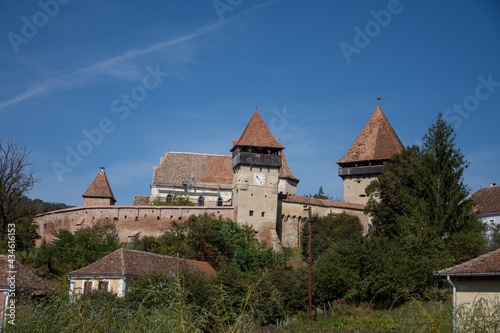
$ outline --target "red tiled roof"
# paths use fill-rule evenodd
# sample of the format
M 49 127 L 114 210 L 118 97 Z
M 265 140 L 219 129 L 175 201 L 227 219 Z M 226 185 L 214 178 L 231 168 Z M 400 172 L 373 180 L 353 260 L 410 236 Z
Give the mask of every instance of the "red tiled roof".
M 282 151 L 282 165 L 279 170 L 279 177 L 282 178 L 288 178 L 293 179 L 298 181 L 298 179 L 294 177 L 289 167 L 285 156 L 284 151 Z
M 339 164 L 363 161 L 387 160 L 397 153 L 401 153 L 405 149 L 397 135 L 379 106 L 377 107 L 361 132 L 347 152 L 337 163 Z
M 189 181 L 191 185 L 199 187 L 216 188 L 221 185 L 231 186 L 233 181 L 232 157 L 228 155 L 216 155 L 187 153 L 167 152 L 160 164 L 154 171 L 152 185 L 160 185 L 181 186 L 183 181 Z M 190 174 L 194 177 L 189 179 Z
M 181 186 L 183 181 L 188 181 L 189 174 L 193 176 L 189 181 L 191 185 L 196 187 L 215 188 L 220 187 L 231 188 L 234 174 L 232 168 L 232 156 L 228 155 L 216 155 L 189 153 L 168 152 L 154 172 L 152 185 L 158 185 Z M 280 178 L 291 178 L 296 179 L 293 175 L 288 165 L 283 153 L 282 166 L 279 172 Z
M 83 197 L 111 198 L 115 203 L 117 199 L 115 199 L 104 170 L 100 170 L 100 171 L 94 180 L 90 185 L 86 191 L 82 196 Z
M 7 255 L 0 255 L 0 288 L 7 288 L 10 284 L 8 280 L 9 276 L 9 271 L 14 271 L 16 289 L 46 290 L 55 290 L 50 285 L 40 278 L 19 262 L 15 259 L 14 267 L 10 267 Z
M 237 146 L 267 147 L 272 148 L 284 149 L 284 146 L 277 142 L 269 129 L 261 117 L 257 110 L 256 110 L 246 127 L 239 140 L 233 146 L 232 150 Z
M 134 197 L 133 201 L 132 206 L 145 206 L 149 205 L 150 197 L 151 196 L 134 196 Z
M 436 275 L 463 276 L 485 276 L 496 275 L 500 276 L 500 249 L 496 250 L 480 256 L 471 260 L 455 266 L 438 271 Z
M 69 273 L 70 276 L 98 276 L 117 275 L 144 276 L 153 273 L 168 273 L 176 270 L 178 266 L 183 267 L 195 272 L 199 272 L 211 276 L 216 276 L 216 271 L 206 262 L 177 258 L 169 256 L 156 254 L 152 253 L 121 248 L 93 263 L 85 267 Z
M 473 209 L 480 214 L 486 214 L 491 213 L 500 212 L 500 186 L 492 186 L 484 188 L 478 190 L 471 195 L 476 205 Z
M 319 206 L 327 207 L 342 208 L 358 210 L 362 210 L 366 207 L 364 204 L 352 203 L 340 201 L 325 199 L 321 199 L 309 197 L 292 195 L 290 195 L 281 201 L 288 202 L 304 204 Z

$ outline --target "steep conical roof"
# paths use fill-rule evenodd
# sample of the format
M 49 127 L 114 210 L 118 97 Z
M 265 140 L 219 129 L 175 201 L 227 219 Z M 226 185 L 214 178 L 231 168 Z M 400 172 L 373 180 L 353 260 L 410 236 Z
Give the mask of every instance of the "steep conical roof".
M 285 148 L 278 142 L 277 142 L 269 129 L 258 112 L 257 110 L 256 110 L 246 127 L 240 138 L 233 146 L 232 150 L 237 146 L 244 146 L 265 147 L 283 149 Z
M 279 177 L 282 178 L 286 178 L 293 179 L 298 181 L 298 179 L 294 177 L 292 172 L 288 165 L 284 152 L 283 150 L 282 153 L 282 165 L 280 169 L 279 170 Z
M 338 164 L 349 163 L 364 161 L 387 160 L 395 154 L 400 153 L 405 149 L 397 135 L 379 106 L 375 110 L 365 126 L 345 155 L 337 162 Z
M 83 197 L 105 198 L 109 198 L 116 202 L 112 191 L 106 176 L 105 172 L 102 168 L 94 180 L 90 185 L 86 191 L 82 196 Z

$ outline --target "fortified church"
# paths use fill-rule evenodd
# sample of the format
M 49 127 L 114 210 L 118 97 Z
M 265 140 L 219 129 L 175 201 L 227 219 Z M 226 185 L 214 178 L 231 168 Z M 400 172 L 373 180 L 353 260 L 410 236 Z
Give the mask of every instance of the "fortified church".
M 73 232 L 102 218 L 107 218 L 115 222 L 121 241 L 130 241 L 133 237 L 158 236 L 169 229 L 172 221 L 187 220 L 191 215 L 208 214 L 230 218 L 241 224 L 248 224 L 253 228 L 258 238 L 278 248 L 282 245 L 298 247 L 302 222 L 307 220 L 309 212 L 313 215 L 324 216 L 345 213 L 359 217 L 366 232 L 370 224 L 370 218 L 362 212 L 368 200 L 364 188 L 383 171 L 384 163 L 394 154 L 401 153 L 405 148 L 378 105 L 363 129 L 345 155 L 338 161 L 339 175 L 344 180 L 344 201 L 311 198 L 297 195 L 298 178 L 293 175 L 284 154 L 285 147 L 276 140 L 256 109 L 239 139 L 232 142 L 231 155 L 219 155 L 173 152 L 167 152 L 154 170 L 150 196 L 135 196 L 132 206 L 118 206 L 104 171 L 100 171 L 83 195 L 83 206 L 41 214 L 35 217 L 40 235 L 48 241 L 53 240 L 53 233 L 61 229 L 67 229 Z M 179 194 L 187 197 L 197 206 L 150 206 L 154 200 L 169 200 Z

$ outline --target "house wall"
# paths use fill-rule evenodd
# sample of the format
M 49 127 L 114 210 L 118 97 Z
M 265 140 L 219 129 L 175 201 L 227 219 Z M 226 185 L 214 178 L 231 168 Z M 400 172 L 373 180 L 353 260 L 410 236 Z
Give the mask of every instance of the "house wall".
M 454 278 L 454 283 L 457 290 L 457 306 L 469 308 L 477 301 L 482 298 L 491 302 L 496 300 L 497 304 L 500 302 L 500 277 L 472 277 L 470 278 Z
M 212 214 L 234 220 L 234 207 L 193 207 L 187 206 L 183 207 L 163 206 L 97 206 L 93 207 L 79 207 L 56 211 L 38 215 L 33 219 L 38 226 L 38 233 L 41 235 L 42 239 L 37 240 L 37 246 L 41 245 L 43 238 L 49 243 L 54 238 L 53 233 L 65 228 L 73 233 L 81 228 L 90 226 L 96 221 L 101 218 L 108 218 L 115 222 L 119 238 L 121 242 L 129 242 L 133 236 L 153 236 L 157 237 L 170 228 L 172 221 L 185 221 L 192 215 Z
M 488 227 L 485 231 L 485 235 L 491 238 L 493 234 L 493 226 L 497 226 L 500 225 L 500 212 L 492 212 L 494 213 L 483 214 L 479 214 L 478 216 L 483 223 Z
M 121 276 L 114 278 L 105 277 L 99 278 L 73 278 L 70 282 L 72 287 L 72 291 L 76 294 L 82 294 L 83 290 L 84 282 L 89 281 L 93 282 L 92 290 L 98 290 L 99 281 L 109 281 L 108 287 L 108 291 L 113 293 L 118 294 L 120 290 L 120 284 L 123 279 Z

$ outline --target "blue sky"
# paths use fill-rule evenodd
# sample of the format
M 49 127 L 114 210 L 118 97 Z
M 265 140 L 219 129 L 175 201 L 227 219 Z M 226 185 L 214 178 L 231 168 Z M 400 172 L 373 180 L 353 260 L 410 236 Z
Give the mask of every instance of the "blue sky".
M 167 151 L 228 154 L 233 140 L 239 138 L 256 106 L 277 139 L 281 139 L 292 172 L 300 180 L 298 194 L 315 193 L 321 185 L 331 197 L 342 199 L 343 188 L 336 163 L 346 152 L 373 112 L 380 91 L 382 109 L 405 145 L 417 144 L 440 111 L 455 126 L 458 145 L 470 163 L 464 179 L 472 191 L 500 180 L 500 3 L 496 1 L 255 1 L 243 0 L 187 1 L 105 1 L 56 0 L 23 1 L 5 0 L 0 3 L 0 71 L 0 135 L 32 149 L 31 158 L 41 180 L 28 195 L 33 198 L 76 205 L 82 205 L 82 195 L 103 165 L 119 205 L 131 204 L 134 195 L 149 195 L 154 166 Z

